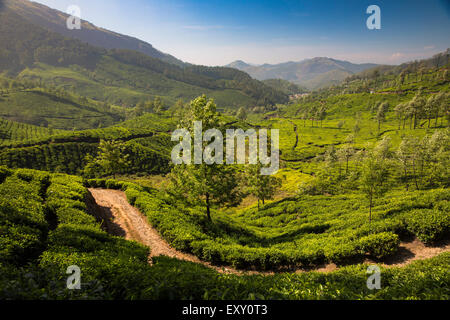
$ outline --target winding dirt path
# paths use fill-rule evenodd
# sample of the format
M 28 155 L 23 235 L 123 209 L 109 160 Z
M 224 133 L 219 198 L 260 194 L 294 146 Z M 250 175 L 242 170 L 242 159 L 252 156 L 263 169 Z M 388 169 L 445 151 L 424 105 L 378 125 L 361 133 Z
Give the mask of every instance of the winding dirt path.
M 172 247 L 164 240 L 156 229 L 152 227 L 145 216 L 137 209 L 128 203 L 125 193 L 117 190 L 101 189 L 94 189 L 89 189 L 92 196 L 87 202 L 90 211 L 101 218 L 105 222 L 104 226 L 107 231 L 114 235 L 121 236 L 129 240 L 134 240 L 151 248 L 151 252 L 149 256 L 149 263 L 152 263 L 152 257 L 163 255 L 204 265 L 222 273 L 247 274 L 264 274 L 268 275 L 276 273 L 272 271 L 265 272 L 236 270 L 230 267 L 220 267 L 214 266 L 207 262 L 201 260 L 194 255 L 178 251 Z M 409 241 L 400 243 L 398 251 L 393 257 L 384 261 L 384 263 L 376 262 L 366 259 L 364 262 L 377 264 L 389 267 L 406 265 L 414 261 L 433 257 L 444 252 L 450 251 L 450 241 L 446 241 L 435 247 L 428 247 L 416 239 Z M 312 269 L 304 269 L 292 270 L 288 272 L 303 272 L 312 270 L 326 272 L 332 271 L 340 268 L 332 263 Z
M 117 190 L 101 189 L 89 189 L 95 203 L 90 202 L 88 205 L 92 211 L 103 219 L 105 229 L 110 233 L 114 235 L 121 236 L 128 240 L 133 240 L 150 247 L 149 263 L 152 263 L 152 257 L 163 255 L 187 261 L 203 264 L 220 272 L 229 273 L 243 273 L 229 268 L 214 266 L 206 262 L 202 261 L 197 257 L 193 255 L 179 251 L 170 246 L 161 236 L 157 230 L 151 226 L 146 217 L 137 209 L 128 203 L 125 193 Z

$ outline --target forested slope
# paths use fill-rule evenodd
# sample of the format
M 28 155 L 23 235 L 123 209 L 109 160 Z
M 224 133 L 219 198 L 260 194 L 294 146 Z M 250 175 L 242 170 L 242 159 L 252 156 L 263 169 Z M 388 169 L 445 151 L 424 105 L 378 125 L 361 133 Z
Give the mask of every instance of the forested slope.
M 189 100 L 204 93 L 215 98 L 220 107 L 229 107 L 259 105 L 271 105 L 287 101 L 287 96 L 283 93 L 265 85 L 242 72 L 229 68 L 214 68 L 198 66 L 179 67 L 136 51 L 117 49 L 108 50 L 90 45 L 79 40 L 67 38 L 31 23 L 24 19 L 13 10 L 3 8 L 0 12 L 0 40 L 3 45 L 0 51 L 0 71 L 7 71 L 22 78 L 36 80 L 75 92 L 84 96 L 112 103 L 126 105 L 134 105 L 141 101 L 151 100 L 156 96 L 161 96 L 166 104 L 173 104 L 179 98 Z

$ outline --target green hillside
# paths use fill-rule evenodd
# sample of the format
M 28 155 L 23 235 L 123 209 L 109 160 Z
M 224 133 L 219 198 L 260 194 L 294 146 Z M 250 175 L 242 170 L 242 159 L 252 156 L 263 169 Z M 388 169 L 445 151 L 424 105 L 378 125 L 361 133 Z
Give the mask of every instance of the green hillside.
M 305 88 L 277 78 L 261 82 L 234 68 L 208 67 L 166 62 L 152 56 L 149 46 L 140 51 L 97 47 L 61 35 L 23 16 L 25 8 L 8 0 L 9 6 L 0 9 L 0 184 L 0 299 L 114 300 L 165 299 L 200 300 L 328 299 L 381 300 L 450 300 L 450 103 L 449 50 L 426 60 L 394 66 L 355 65 L 348 62 L 325 58 L 260 68 L 261 73 L 285 72 L 320 89 L 306 92 Z M 203 131 L 217 129 L 225 135 L 227 129 L 279 129 L 279 169 L 274 175 L 260 175 L 263 165 L 206 163 L 207 155 L 221 156 L 223 150 L 206 148 L 202 154 L 203 163 L 172 163 L 173 145 L 171 134 L 176 128 L 185 128 L 194 135 L 196 121 L 203 121 Z M 82 269 L 81 290 L 67 289 L 67 267 L 76 265 Z M 368 267 L 376 265 L 381 269 L 381 289 L 368 289 Z M 37 4 L 39 20 L 58 21 L 57 11 L 48 12 Z M 255 67 L 238 60 L 233 67 Z M 203 148 L 213 142 L 204 137 L 200 142 Z M 83 36 L 99 36 L 103 30 L 95 29 L 95 33 Z M 119 41 L 116 33 L 105 42 Z M 269 143 L 270 152 L 277 151 L 274 142 Z M 137 42 L 126 37 L 127 46 Z M 182 149 L 196 150 L 197 144 Z
M 0 96 L 0 116 L 7 119 L 28 123 L 33 125 L 58 129 L 84 129 L 102 127 L 111 125 L 123 119 L 123 115 L 113 112 L 102 105 L 86 99 L 82 99 L 52 91 L 36 87 L 29 89 L 9 89 Z
M 120 49 L 107 50 L 89 45 L 81 41 L 67 38 L 31 23 L 24 19 L 13 10 L 7 8 L 0 12 L 2 23 L 0 27 L 0 40 L 4 45 L 0 51 L 0 71 L 19 74 L 20 78 L 34 80 L 65 89 L 90 98 L 126 106 L 134 105 L 141 101 L 153 100 L 154 96 L 162 96 L 165 105 L 173 105 L 179 98 L 187 101 L 205 93 L 215 98 L 220 107 L 234 107 L 258 105 L 271 105 L 288 101 L 287 96 L 281 92 L 267 86 L 244 73 L 230 68 L 214 68 L 198 66 L 190 66 L 180 67 L 135 51 Z
M 267 85 L 277 89 L 285 93 L 285 94 L 292 95 L 305 93 L 309 91 L 309 90 L 305 88 L 288 81 L 281 79 L 269 79 L 261 81 Z
M 240 299 L 313 299 L 446 299 L 448 295 L 448 252 L 424 261 L 417 261 L 405 267 L 382 268 L 384 290 L 369 290 L 365 284 L 367 265 L 350 266 L 330 273 L 310 272 L 263 275 L 245 275 L 223 274 L 197 264 L 163 256 L 154 258 L 152 266 L 147 263 L 149 248 L 132 241 L 110 235 L 103 231 L 83 200 L 90 194 L 79 177 L 28 170 L 7 170 L 1 167 L 0 196 L 0 224 L 2 229 L 0 264 L 0 297 L 7 299 L 99 299 L 113 300 L 118 299 Z M 66 286 L 68 264 L 77 265 L 84 271 L 83 278 L 88 285 L 81 290 L 68 290 Z M 142 197 L 146 194 L 155 197 L 154 190 L 145 191 L 138 186 L 128 183 L 118 183 L 115 187 L 121 187 Z M 415 285 L 405 286 L 405 281 Z

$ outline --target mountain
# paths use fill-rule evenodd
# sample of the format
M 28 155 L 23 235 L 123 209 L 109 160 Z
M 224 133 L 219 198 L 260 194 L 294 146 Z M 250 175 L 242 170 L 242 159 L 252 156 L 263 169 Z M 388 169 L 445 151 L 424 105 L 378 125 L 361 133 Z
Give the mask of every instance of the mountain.
M 391 66 L 393 65 L 380 65 L 376 67 L 369 69 L 365 70 L 350 77 L 349 80 L 356 79 L 361 79 L 368 78 L 379 75 L 393 75 L 391 74 L 399 75 L 401 74 L 406 75 L 410 73 L 416 72 L 417 73 L 424 72 L 429 69 L 438 69 L 442 67 L 447 66 L 450 62 L 450 48 L 448 48 L 444 51 L 436 54 L 429 58 L 425 58 L 425 59 L 406 62 L 399 65 Z
M 126 49 L 107 49 L 91 45 L 83 41 L 67 37 L 39 25 L 24 17 L 22 7 L 8 0 L 0 12 L 0 73 L 5 72 L 20 79 L 32 80 L 96 100 L 124 106 L 132 106 L 152 99 L 160 95 L 165 105 L 172 105 L 179 99 L 188 101 L 203 93 L 215 99 L 220 108 L 262 105 L 270 105 L 286 102 L 289 97 L 282 92 L 253 79 L 246 73 L 230 68 L 187 65 L 179 66 L 137 51 Z
M 151 44 L 132 37 L 120 34 L 98 27 L 87 21 L 81 20 L 81 29 L 69 30 L 66 26 L 66 22 L 69 15 L 60 11 L 48 7 L 44 5 L 26 0 L 4 0 L 4 5 L 26 19 L 30 22 L 41 27 L 57 33 L 69 38 L 74 38 L 93 45 L 107 49 L 125 49 L 137 51 L 158 59 L 181 66 L 185 63 L 168 54 L 166 54 L 154 48 Z
M 294 95 L 298 94 L 307 93 L 308 89 L 305 88 L 293 83 L 286 80 L 280 79 L 268 79 L 261 81 L 265 84 L 271 87 L 281 91 L 289 95 Z
M 315 89 L 339 82 L 343 80 L 350 75 L 355 74 L 376 66 L 376 64 L 354 64 L 347 61 L 342 61 L 324 57 L 316 57 L 318 58 L 309 59 L 298 62 L 288 62 L 274 65 L 266 64 L 256 66 L 248 64 L 242 61 L 236 61 L 226 66 L 228 67 L 235 68 L 248 73 L 252 77 L 259 80 L 276 79 L 283 79 L 305 87 L 309 89 Z
M 252 67 L 252 65 L 248 64 L 241 60 L 237 60 L 226 66 L 227 67 L 233 68 L 241 70 Z

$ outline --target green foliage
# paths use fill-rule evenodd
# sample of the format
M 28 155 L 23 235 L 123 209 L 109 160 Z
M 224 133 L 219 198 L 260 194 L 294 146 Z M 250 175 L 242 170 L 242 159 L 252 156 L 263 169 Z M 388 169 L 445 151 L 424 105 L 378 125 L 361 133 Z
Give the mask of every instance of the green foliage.
M 436 207 L 440 209 L 421 209 L 415 210 L 409 213 L 407 218 L 408 230 L 415 234 L 423 243 L 431 244 L 449 235 L 450 231 L 450 220 L 448 200 L 445 201 L 440 202 Z
M 381 259 L 393 254 L 398 246 L 398 236 L 407 234 L 409 229 L 407 222 L 412 210 L 420 208 L 433 208 L 445 215 L 446 210 L 441 201 L 448 201 L 448 192 L 442 189 L 416 192 L 394 192 L 383 198 L 375 199 L 373 205 L 373 218 L 369 225 L 366 215 L 368 204 L 363 195 L 358 193 L 333 196 L 309 196 L 303 195 L 298 198 L 286 199 L 268 204 L 259 210 L 253 208 L 233 213 L 225 213 L 214 211 L 214 224 L 208 222 L 199 208 L 187 209 L 183 202 L 178 203 L 155 191 L 148 193 L 140 187 L 127 184 L 125 190 L 129 201 L 140 209 L 148 218 L 151 223 L 171 245 L 180 250 L 192 252 L 202 259 L 220 265 L 232 265 L 239 268 L 276 269 L 288 266 L 313 266 L 327 262 L 345 264 L 363 259 L 366 254 Z
M 269 86 L 279 90 L 289 95 L 294 95 L 298 94 L 307 93 L 309 90 L 305 88 L 291 82 L 281 79 L 266 79 L 268 80 L 263 80 L 262 82 Z
M 381 232 L 383 233 L 374 234 L 363 237 L 360 240 L 360 244 L 361 250 L 365 253 L 369 253 L 373 257 L 377 259 L 381 259 L 390 256 L 396 252 L 400 241 L 398 235 L 390 232 Z
M 71 132 L 62 132 L 52 135 L 45 136 L 31 140 L 10 140 L 2 149 L 0 146 L 0 163 L 13 168 L 23 167 L 49 171 L 76 174 L 81 174 L 88 161 L 87 156 L 96 157 L 98 150 L 98 146 L 101 139 L 124 141 L 123 145 L 125 157 L 128 157 L 130 164 L 119 173 L 157 173 L 168 172 L 168 155 L 172 146 L 169 136 L 164 133 L 156 133 L 144 128 L 138 128 L 110 127 L 110 128 Z M 103 169 L 93 174 L 104 174 Z
M 254 196 L 258 199 L 258 208 L 259 206 L 259 201 L 265 202 L 265 200 L 273 199 L 275 193 L 277 189 L 281 187 L 281 179 L 278 178 L 271 175 L 262 175 L 260 170 L 264 167 L 259 163 L 255 165 L 247 165 L 246 170 L 244 175 L 245 183 L 248 193 Z
M 118 173 L 124 172 L 131 164 L 128 159 L 129 155 L 125 153 L 126 148 L 123 142 L 116 141 L 112 140 L 112 141 L 101 140 L 99 146 L 99 150 L 96 158 L 95 159 L 90 156 L 87 160 L 87 164 L 85 170 L 88 175 L 92 175 L 96 172 L 114 176 Z
M 10 241 L 16 241 L 16 254 L 24 254 L 17 249 L 35 248 L 23 245 L 30 242 L 17 241 L 25 235 L 33 235 L 33 228 L 43 228 L 48 244 L 36 252 L 41 258 L 24 261 L 13 259 L 12 251 L 2 252 L 0 264 L 0 297 L 8 299 L 256 299 L 448 299 L 450 278 L 448 272 L 449 254 L 445 253 L 431 259 L 416 261 L 403 268 L 382 268 L 382 290 L 373 291 L 366 288 L 366 265 L 347 266 L 333 272 L 280 273 L 272 275 L 239 275 L 222 274 L 201 265 L 165 257 L 154 258 L 151 267 L 147 262 L 148 249 L 135 243 L 109 235 L 100 229 L 99 223 L 87 213 L 84 199 L 88 194 L 80 178 L 61 174 L 55 175 L 29 170 L 10 171 L 1 186 L 1 195 L 13 202 L 18 211 L 14 214 L 2 215 L 1 226 L 27 226 L 35 226 L 19 237 L 10 230 Z M 146 189 L 130 183 L 102 180 L 89 180 L 90 184 L 125 189 L 130 201 L 146 213 L 152 224 L 156 226 L 164 237 L 176 236 L 186 239 L 184 243 L 200 256 L 221 264 L 226 259 L 237 267 L 256 266 L 263 269 L 289 265 L 294 257 L 305 264 L 313 259 L 315 250 L 322 248 L 325 255 L 337 260 L 351 258 L 350 251 L 358 248 L 378 257 L 388 255 L 399 241 L 395 234 L 384 231 L 364 236 L 354 243 L 347 240 L 333 241 L 329 238 L 309 251 L 300 248 L 287 250 L 280 247 L 249 247 L 245 245 L 230 245 L 230 239 L 217 237 L 222 231 L 222 235 L 235 233 L 245 236 L 246 227 L 236 231 L 237 226 L 281 223 L 288 220 L 285 211 L 297 216 L 300 208 L 307 208 L 321 200 L 321 204 L 311 208 L 310 223 L 300 225 L 304 236 L 305 248 L 311 248 L 312 244 L 308 237 L 318 237 L 327 230 L 339 230 L 338 223 L 350 233 L 358 222 L 354 200 L 350 203 L 344 199 L 326 204 L 326 198 L 313 197 L 297 207 L 299 201 L 283 201 L 259 211 L 246 212 L 235 225 L 226 224 L 239 216 L 218 218 L 216 227 L 209 225 L 209 235 L 203 233 L 208 224 L 202 224 L 201 214 L 183 212 L 155 190 Z M 448 191 L 422 192 L 402 196 L 396 195 L 377 205 L 380 219 L 372 222 L 387 225 L 392 215 L 407 216 L 414 205 L 431 206 L 436 203 L 436 210 L 447 210 Z M 82 271 L 82 290 L 66 290 L 67 270 L 68 265 L 79 265 Z M 344 205 L 348 207 L 348 216 L 339 213 L 341 220 L 333 219 L 329 206 L 341 212 Z M 54 220 L 45 218 L 44 208 L 56 215 L 57 224 L 50 228 Z M 326 225 L 315 220 L 323 215 L 332 224 Z M 282 228 L 285 238 L 291 233 L 289 224 Z M 322 207 L 324 212 L 312 213 Z M 182 244 L 172 239 L 176 247 Z M 279 233 L 273 239 L 280 239 Z
M 210 212 L 211 206 L 215 206 L 236 205 L 240 203 L 242 197 L 238 187 L 238 183 L 235 170 L 231 165 L 213 163 L 208 165 L 204 160 L 201 164 L 192 163 L 175 165 L 171 172 L 171 192 L 178 197 L 185 197 L 193 203 L 200 204 L 205 206 L 208 219 L 211 220 Z M 208 129 L 214 129 L 219 127 L 219 117 L 213 100 L 208 100 L 204 95 L 192 101 L 190 107 L 189 113 L 181 124 L 181 127 L 189 131 L 191 135 L 190 139 L 192 140 L 194 135 L 194 123 L 198 121 L 202 121 L 202 136 Z M 202 150 L 207 145 L 202 141 Z
M 18 265 L 24 264 L 37 258 L 45 246 L 45 237 L 49 226 L 46 217 L 46 209 L 42 199 L 48 184 L 48 174 L 42 173 L 36 176 L 31 170 L 23 170 L 12 172 L 6 170 L 2 167 L 3 181 L 0 185 L 0 228 L 1 232 L 0 243 L 0 264 L 3 263 Z
M 108 126 L 116 123 L 123 119 L 123 115 L 112 113 L 109 109 L 104 111 L 100 104 L 93 101 L 80 101 L 80 97 L 72 95 L 63 91 L 34 87 L 29 89 L 11 90 L 0 100 L 0 112 L 2 116 L 8 119 L 46 128 L 51 127 L 58 129 L 76 130 L 89 129 Z M 40 131 L 49 131 L 45 130 L 40 129 Z

